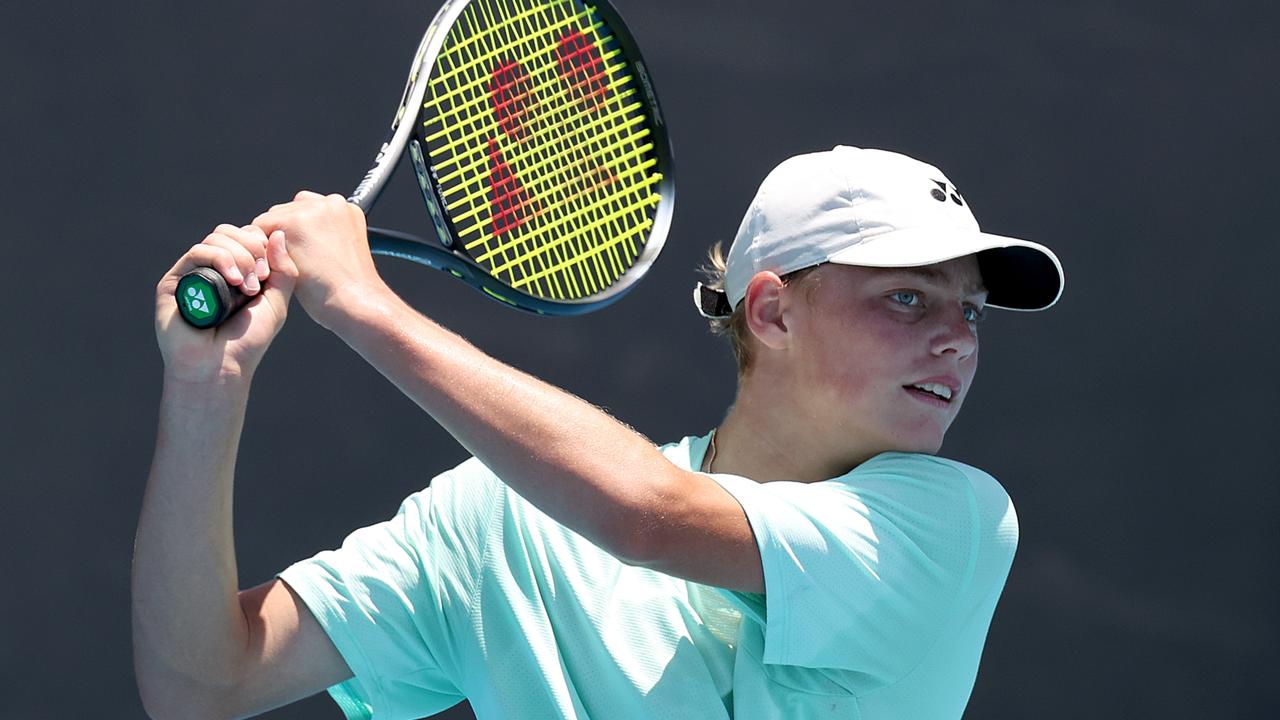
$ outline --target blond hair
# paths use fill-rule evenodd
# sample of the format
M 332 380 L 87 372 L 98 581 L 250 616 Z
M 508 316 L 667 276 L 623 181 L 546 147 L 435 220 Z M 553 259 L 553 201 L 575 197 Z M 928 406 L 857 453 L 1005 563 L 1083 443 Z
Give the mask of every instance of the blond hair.
M 712 334 L 728 337 L 735 359 L 739 378 L 743 377 L 751 367 L 754 355 L 754 349 L 752 335 L 746 319 L 745 304 L 740 302 L 729 317 L 708 319 Z M 703 285 L 710 289 L 726 293 L 725 280 L 727 265 L 721 242 L 717 241 L 709 250 L 706 264 L 701 269 L 705 279 Z M 783 275 L 781 279 L 785 285 L 804 281 L 819 265 L 814 265 Z M 812 302 L 816 281 L 816 275 L 805 289 L 806 299 Z

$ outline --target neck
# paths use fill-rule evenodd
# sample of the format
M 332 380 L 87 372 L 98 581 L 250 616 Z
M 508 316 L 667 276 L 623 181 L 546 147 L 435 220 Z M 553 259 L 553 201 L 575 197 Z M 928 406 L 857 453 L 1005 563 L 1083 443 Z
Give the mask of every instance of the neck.
M 716 452 L 710 471 L 739 475 L 760 482 L 783 480 L 805 482 L 815 482 L 840 476 L 877 454 L 879 450 L 859 449 L 856 440 L 837 430 L 835 434 L 801 404 L 795 402 L 783 384 L 749 376 L 741 380 L 736 401 L 714 435 Z

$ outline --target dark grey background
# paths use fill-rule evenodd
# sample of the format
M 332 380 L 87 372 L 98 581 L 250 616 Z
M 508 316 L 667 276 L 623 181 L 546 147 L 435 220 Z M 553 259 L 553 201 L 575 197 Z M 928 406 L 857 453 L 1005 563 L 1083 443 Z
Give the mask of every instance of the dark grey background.
M 842 143 L 902 150 L 946 169 L 989 230 L 1042 241 L 1058 250 L 1069 275 L 1063 303 L 1044 315 L 993 314 L 986 325 L 979 383 L 943 452 L 991 470 L 1016 500 L 1023 540 L 990 636 L 967 718 L 1275 717 L 1280 711 L 1278 476 L 1272 439 L 1277 428 L 1277 150 L 1277 5 L 1259 2 L 943 2 L 618 0 L 647 54 L 672 130 L 678 164 L 679 205 L 667 250 L 641 288 L 608 311 L 580 319 L 546 320 L 515 314 L 434 273 L 400 261 L 379 260 L 387 278 L 415 305 L 500 357 L 604 406 L 657 441 L 707 430 L 733 397 L 732 360 L 689 306 L 695 266 L 712 240 L 729 240 L 760 178 L 783 157 Z M 150 458 L 161 371 L 152 330 L 152 286 L 177 255 L 221 221 L 242 222 L 300 188 L 349 192 L 381 142 L 417 39 L 436 8 L 432 2 L 146 2 L 4 5 L 0 12 L 2 186 L 4 269 L 0 504 L 4 531 L 0 716 L 8 718 L 141 717 L 131 669 L 128 596 L 132 536 Z M 246 587 L 394 512 L 399 499 L 465 456 L 455 443 L 355 355 L 296 309 L 258 374 L 240 458 L 236 519 L 241 578 Z M 373 216 L 380 225 L 430 232 L 409 174 L 401 174 Z M 273 718 L 338 718 L 323 695 L 268 715 Z

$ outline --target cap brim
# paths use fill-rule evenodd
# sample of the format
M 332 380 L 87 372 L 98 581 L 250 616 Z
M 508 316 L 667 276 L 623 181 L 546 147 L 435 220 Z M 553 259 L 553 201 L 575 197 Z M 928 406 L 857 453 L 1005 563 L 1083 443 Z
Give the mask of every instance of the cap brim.
M 1050 308 L 1061 296 L 1065 280 L 1062 266 L 1056 255 L 1045 246 L 1030 241 L 978 232 L 940 232 L 936 228 L 898 230 L 871 238 L 833 254 L 827 261 L 834 263 L 870 267 L 918 267 L 976 254 L 988 296 L 986 306 L 1021 311 L 1036 311 Z

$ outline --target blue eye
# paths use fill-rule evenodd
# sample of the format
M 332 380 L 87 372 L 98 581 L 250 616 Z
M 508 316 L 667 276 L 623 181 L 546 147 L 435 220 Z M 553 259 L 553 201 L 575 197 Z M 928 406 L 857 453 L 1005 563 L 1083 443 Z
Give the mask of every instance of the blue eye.
M 986 314 L 985 309 L 982 309 L 975 306 L 964 306 L 964 314 L 966 321 L 972 324 L 976 324 L 984 318 Z
M 918 293 L 910 291 L 897 291 L 892 294 L 893 300 L 903 305 L 910 306 L 915 306 L 919 304 L 919 297 Z

